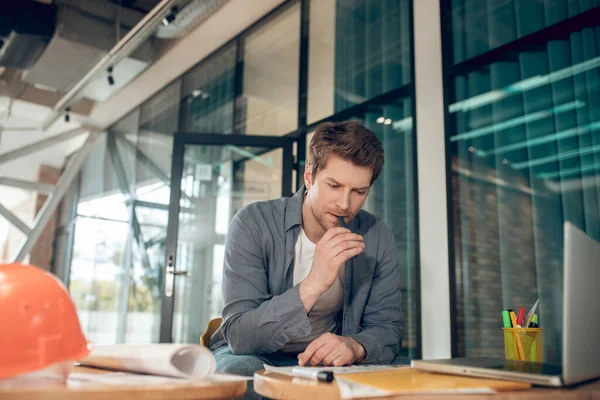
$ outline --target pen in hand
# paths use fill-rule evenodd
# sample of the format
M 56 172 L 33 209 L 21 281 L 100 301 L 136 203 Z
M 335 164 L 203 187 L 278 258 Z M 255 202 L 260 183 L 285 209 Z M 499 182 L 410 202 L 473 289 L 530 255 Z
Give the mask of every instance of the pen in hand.
M 339 216 L 337 216 L 340 227 L 348 229 L 347 228 L 347 224 L 345 222 L 343 217 Z

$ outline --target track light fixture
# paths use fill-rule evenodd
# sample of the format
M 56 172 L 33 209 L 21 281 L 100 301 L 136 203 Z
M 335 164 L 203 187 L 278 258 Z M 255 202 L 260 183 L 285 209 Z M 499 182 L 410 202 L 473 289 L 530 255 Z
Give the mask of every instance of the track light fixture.
M 111 66 L 107 68 L 108 75 L 107 80 L 108 78 L 108 84 L 111 86 L 115 84 L 114 79 L 112 75 L 113 69 L 113 67 Z
M 65 121 L 67 124 L 70 120 L 70 107 L 67 107 L 65 110 Z
M 171 9 L 170 13 L 165 16 L 162 20 L 163 25 L 166 26 L 170 25 L 176 18 L 177 13 L 179 10 L 177 6 L 173 6 Z

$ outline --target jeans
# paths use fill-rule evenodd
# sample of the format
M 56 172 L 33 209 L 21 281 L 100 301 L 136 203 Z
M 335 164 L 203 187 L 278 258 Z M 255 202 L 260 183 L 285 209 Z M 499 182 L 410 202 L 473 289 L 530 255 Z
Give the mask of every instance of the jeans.
M 244 376 L 253 377 L 254 373 L 264 368 L 263 364 L 267 364 L 273 366 L 297 366 L 297 354 L 288 354 L 281 352 L 276 352 L 271 354 L 251 355 L 234 355 L 228 346 L 223 346 L 214 350 L 213 353 L 216 360 L 216 371 L 219 372 Z M 253 388 L 253 380 L 248 381 L 247 392 L 244 399 L 261 399 L 262 397 L 255 392 Z M 410 359 L 402 356 L 397 356 L 392 362 L 393 365 L 410 365 Z

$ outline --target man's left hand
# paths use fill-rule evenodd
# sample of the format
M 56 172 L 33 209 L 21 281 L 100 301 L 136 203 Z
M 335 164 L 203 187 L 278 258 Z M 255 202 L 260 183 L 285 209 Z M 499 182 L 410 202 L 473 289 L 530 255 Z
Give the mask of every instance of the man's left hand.
M 325 333 L 316 339 L 308 345 L 304 352 L 298 355 L 298 364 L 301 366 L 308 364 L 315 365 L 321 364 L 325 366 L 341 366 L 350 365 L 361 361 L 366 357 L 366 352 L 363 346 L 352 337 L 339 336 L 331 333 Z

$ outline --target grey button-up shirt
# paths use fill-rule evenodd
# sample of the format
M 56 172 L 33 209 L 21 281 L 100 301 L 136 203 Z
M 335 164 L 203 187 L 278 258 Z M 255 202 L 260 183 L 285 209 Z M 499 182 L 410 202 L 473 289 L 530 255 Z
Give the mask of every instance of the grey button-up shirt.
M 299 294 L 299 284 L 293 287 L 293 257 L 302 222 L 302 204 L 305 190 L 303 186 L 293 197 L 253 203 L 243 208 L 235 215 L 230 224 L 225 246 L 224 271 L 222 292 L 224 303 L 222 327 L 212 336 L 211 349 L 228 344 L 234 354 L 263 354 L 278 351 L 288 341 L 308 335 L 311 331 L 311 326 Z M 403 334 L 399 267 L 394 237 L 387 225 L 362 209 L 347 228 L 363 236 L 365 247 L 362 253 L 346 262 L 344 268 L 344 302 L 336 334 L 353 337 L 364 346 L 367 355 L 363 363 L 389 363 L 395 358 L 401 346 Z

